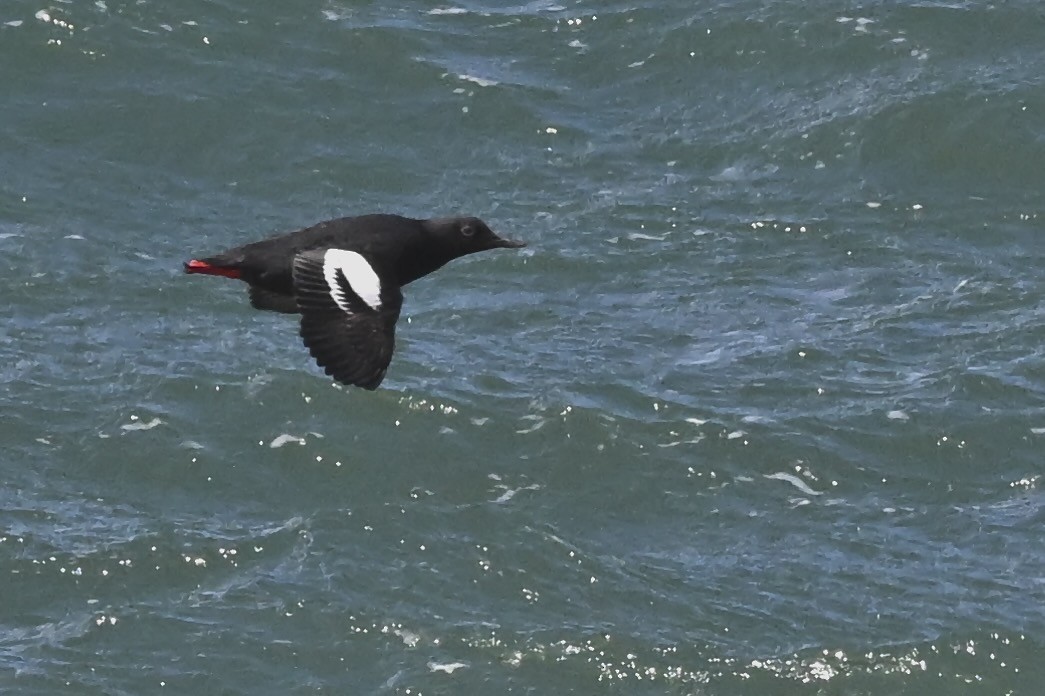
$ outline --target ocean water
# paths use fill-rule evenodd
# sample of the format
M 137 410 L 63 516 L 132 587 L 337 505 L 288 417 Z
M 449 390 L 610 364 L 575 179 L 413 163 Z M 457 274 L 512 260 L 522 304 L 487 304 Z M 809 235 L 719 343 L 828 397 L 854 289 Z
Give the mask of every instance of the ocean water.
M 1045 361 L 1045 19 L 1039 2 L 638 2 L 424 3 L 102 0 L 6 0 L 0 7 L 0 580 L 0 690 L 22 694 L 910 694 L 1039 694 L 1045 681 Z M 181 274 L 183 260 L 336 216 L 371 212 L 475 215 L 529 247 L 463 258 L 407 288 L 396 356 L 379 392 L 334 386 L 310 361 L 293 318 L 251 311 L 241 283 Z

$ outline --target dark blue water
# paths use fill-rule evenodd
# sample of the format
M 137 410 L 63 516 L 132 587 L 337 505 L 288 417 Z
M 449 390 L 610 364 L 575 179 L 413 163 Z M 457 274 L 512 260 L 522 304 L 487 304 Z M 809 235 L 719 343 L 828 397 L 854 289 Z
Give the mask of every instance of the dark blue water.
M 0 331 L 0 686 L 22 694 L 572 693 L 683 694 L 1036 694 L 1045 679 L 1045 555 L 1042 545 L 1045 422 L 1043 197 L 1045 176 L 1044 19 L 1038 3 L 719 3 L 459 5 L 95 2 L 7 2 L 0 10 L 0 291 L 5 299 Z M 469 256 L 408 287 L 390 374 L 377 393 L 335 387 L 308 358 L 293 318 L 252 311 L 241 283 L 182 275 L 183 260 L 339 215 L 477 215 L 528 249 Z

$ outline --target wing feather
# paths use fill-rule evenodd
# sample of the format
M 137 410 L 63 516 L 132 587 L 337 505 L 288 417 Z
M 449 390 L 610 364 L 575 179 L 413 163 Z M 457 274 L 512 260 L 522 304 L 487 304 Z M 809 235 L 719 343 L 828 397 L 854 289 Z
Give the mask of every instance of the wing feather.
M 286 295 L 265 289 L 255 285 L 249 285 L 249 296 L 251 305 L 256 309 L 295 314 L 299 312 L 298 306 L 295 299 L 292 295 Z
M 349 253 L 342 250 L 317 250 L 300 253 L 293 262 L 293 278 L 297 307 L 302 315 L 300 331 L 304 343 L 319 366 L 329 375 L 340 382 L 372 390 L 383 380 L 394 351 L 394 333 L 402 302 L 401 291 L 396 283 L 381 284 L 375 291 L 373 284 L 377 275 L 361 256 L 351 264 L 338 263 Z M 374 308 L 353 287 L 352 272 L 359 273 L 359 261 L 363 262 L 369 274 L 356 282 L 364 282 L 369 301 L 378 303 Z

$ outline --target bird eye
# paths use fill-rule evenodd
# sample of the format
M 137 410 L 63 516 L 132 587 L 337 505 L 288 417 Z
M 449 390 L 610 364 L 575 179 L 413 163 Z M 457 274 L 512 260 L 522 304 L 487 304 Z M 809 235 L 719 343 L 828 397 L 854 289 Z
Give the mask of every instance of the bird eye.
M 472 237 L 475 232 L 475 228 L 470 225 L 464 225 L 461 229 L 462 235 L 466 237 Z

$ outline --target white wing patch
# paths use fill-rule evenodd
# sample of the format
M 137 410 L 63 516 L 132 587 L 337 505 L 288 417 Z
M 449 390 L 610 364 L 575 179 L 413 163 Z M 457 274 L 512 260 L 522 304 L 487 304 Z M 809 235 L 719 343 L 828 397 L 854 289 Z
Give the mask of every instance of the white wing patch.
M 355 252 L 341 249 L 329 249 L 324 253 L 323 266 L 323 273 L 333 300 L 345 313 L 352 313 L 337 280 L 337 271 L 341 271 L 351 287 L 360 298 L 375 311 L 380 309 L 381 303 L 380 299 L 381 285 L 379 277 L 363 256 Z

